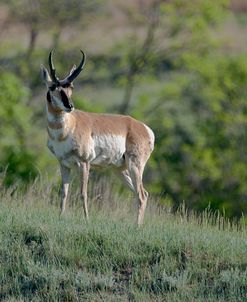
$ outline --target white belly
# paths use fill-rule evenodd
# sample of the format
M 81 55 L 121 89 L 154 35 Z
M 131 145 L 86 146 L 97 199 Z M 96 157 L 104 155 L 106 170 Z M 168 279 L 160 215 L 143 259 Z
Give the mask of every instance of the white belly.
M 124 164 L 124 160 L 123 156 L 126 150 L 126 142 L 125 137 L 119 135 L 115 136 L 111 135 L 105 135 L 97 136 L 97 135 L 93 137 L 93 142 L 94 156 L 91 161 L 91 164 L 94 165 L 104 166 L 107 165 L 122 166 Z
M 74 165 L 79 165 L 81 160 L 82 161 L 86 160 L 92 164 L 92 165 L 101 166 L 113 165 L 118 167 L 124 165 L 124 158 L 123 156 L 126 150 L 126 142 L 125 137 L 121 136 L 105 135 L 97 136 L 96 134 L 89 143 L 90 147 L 84 149 L 88 149 L 87 155 L 80 157 L 81 152 L 76 152 L 75 148 L 82 149 L 83 151 L 83 142 L 79 142 L 81 146 L 74 146 L 72 137 L 68 136 L 66 140 L 62 141 L 48 140 L 48 147 L 61 162 L 66 166 L 71 167 Z
M 68 137 L 66 140 L 62 141 L 61 142 L 52 140 L 48 140 L 48 147 L 56 157 L 64 166 L 71 167 L 75 165 L 79 165 L 80 161 L 78 157 L 73 153 L 73 142 L 72 138 Z

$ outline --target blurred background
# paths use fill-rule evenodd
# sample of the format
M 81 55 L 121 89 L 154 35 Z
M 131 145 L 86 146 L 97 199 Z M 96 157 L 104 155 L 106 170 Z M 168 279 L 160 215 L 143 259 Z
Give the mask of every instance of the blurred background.
M 76 80 L 73 100 L 78 109 L 97 112 L 107 112 L 129 114 L 145 122 L 154 130 L 156 137 L 156 148 L 145 172 L 144 181 L 148 189 L 157 199 L 159 203 L 171 205 L 175 208 L 184 201 L 187 207 L 199 210 L 206 208 L 219 209 L 228 216 L 238 217 L 247 212 L 247 75 L 247 2 L 243 0 L 104 0 L 0 0 L 0 183 L 1 189 L 15 185 L 23 186 L 31 183 L 39 176 L 57 177 L 58 163 L 46 147 L 46 123 L 45 114 L 46 88 L 40 78 L 40 64 L 47 65 L 49 51 L 54 48 L 54 61 L 59 78 L 65 76 L 71 67 L 80 61 L 80 48 L 87 54 L 87 62 L 83 71 Z

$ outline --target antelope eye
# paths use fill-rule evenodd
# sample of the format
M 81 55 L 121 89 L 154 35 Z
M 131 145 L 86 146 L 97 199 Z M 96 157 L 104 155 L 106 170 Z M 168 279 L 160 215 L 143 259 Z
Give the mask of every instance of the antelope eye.
M 49 90 L 54 91 L 56 89 L 56 85 L 55 84 L 50 87 L 49 86 Z

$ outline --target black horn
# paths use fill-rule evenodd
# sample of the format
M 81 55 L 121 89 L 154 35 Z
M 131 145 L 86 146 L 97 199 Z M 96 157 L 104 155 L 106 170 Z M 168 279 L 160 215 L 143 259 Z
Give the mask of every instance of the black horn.
M 80 50 L 82 54 L 82 58 L 80 63 L 78 67 L 73 71 L 71 75 L 69 75 L 66 79 L 66 81 L 70 83 L 79 75 L 83 68 L 86 60 L 86 56 L 85 53 L 81 50 Z
M 49 55 L 49 61 L 48 59 L 49 64 L 51 77 L 54 83 L 58 85 L 60 84 L 58 77 L 56 75 L 55 68 L 53 64 L 52 58 L 52 54 L 53 50 L 52 50 Z

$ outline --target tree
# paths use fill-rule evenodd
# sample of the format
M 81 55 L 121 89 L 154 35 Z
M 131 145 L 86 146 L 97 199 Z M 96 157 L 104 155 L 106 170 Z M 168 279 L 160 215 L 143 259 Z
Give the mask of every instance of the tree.
M 29 41 L 27 49 L 26 56 L 27 60 L 29 60 L 35 48 L 37 40 L 38 35 L 45 20 L 45 16 L 42 12 L 42 0 L 12 0 L 8 3 L 10 10 L 10 17 L 11 23 L 14 19 L 16 23 L 17 22 L 21 22 L 27 27 L 29 34 Z
M 157 65 L 168 60 L 173 61 L 184 53 L 191 51 L 199 52 L 210 47 L 209 30 L 211 25 L 215 25 L 222 17 L 224 13 L 224 8 L 229 1 L 221 0 L 216 2 L 212 0 L 206 1 L 201 0 L 197 1 L 181 0 L 175 1 L 161 0 L 143 1 L 139 0 L 139 6 L 132 11 L 126 7 L 122 8 L 126 15 L 128 25 L 131 26 L 132 33 L 128 41 L 124 40 L 121 46 L 127 54 L 123 57 L 127 66 L 127 71 L 124 78 L 124 94 L 122 102 L 119 109 L 120 113 L 127 113 L 130 108 L 131 98 L 134 86 L 140 76 L 142 78 L 144 73 L 150 73 L 150 69 L 153 65 Z
M 125 115 L 129 110 L 130 103 L 133 90 L 135 83 L 136 77 L 144 68 L 149 62 L 151 57 L 152 45 L 154 41 L 154 35 L 159 23 L 159 13 L 161 2 L 160 0 L 154 0 L 149 4 L 148 9 L 148 13 L 145 19 L 147 20 L 147 25 L 144 39 L 139 47 L 134 46 L 133 48 L 131 47 L 128 52 L 128 69 L 126 77 L 126 81 L 123 99 L 120 105 L 119 112 Z
M 91 1 L 87 0 L 56 0 L 52 1 L 46 0 L 12 0 L 6 4 L 8 4 L 10 11 L 9 19 L 15 22 L 24 24 L 28 30 L 29 34 L 29 41 L 26 54 L 27 61 L 29 60 L 36 46 L 38 35 L 43 30 L 49 30 L 53 32 L 52 43 L 53 48 L 58 46 L 61 33 L 67 25 L 72 25 L 75 23 L 80 23 L 81 17 L 96 11 L 99 7 L 98 0 Z

